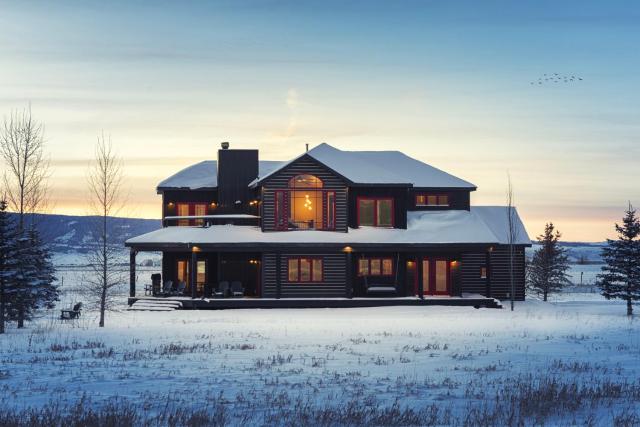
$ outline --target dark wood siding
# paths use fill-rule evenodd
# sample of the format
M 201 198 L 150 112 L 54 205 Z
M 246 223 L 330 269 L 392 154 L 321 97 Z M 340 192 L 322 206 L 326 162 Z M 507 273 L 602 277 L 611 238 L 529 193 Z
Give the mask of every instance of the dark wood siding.
M 270 298 L 275 298 L 277 294 L 277 272 L 280 271 L 280 297 L 284 298 L 307 297 L 344 297 L 346 290 L 347 269 L 346 262 L 346 254 L 342 253 L 326 254 L 285 253 L 281 254 L 271 253 L 264 253 L 262 259 L 263 297 Z M 293 257 L 323 258 L 323 283 L 289 283 L 288 278 L 288 258 Z M 277 265 L 278 255 L 280 259 L 280 269 Z
M 481 277 L 481 268 L 486 266 L 486 260 L 487 256 L 485 252 L 475 252 L 473 253 L 463 253 L 461 259 L 461 274 L 462 278 L 461 282 L 461 291 L 465 293 L 473 293 L 487 296 L 487 279 Z
M 284 190 L 289 188 L 289 180 L 295 176 L 302 174 L 309 174 L 314 175 L 323 181 L 323 190 L 330 190 L 336 192 L 336 231 L 347 232 L 347 186 L 343 179 L 321 164 L 308 156 L 303 156 L 264 181 L 262 189 L 262 202 L 261 206 L 262 226 L 263 231 L 272 231 L 276 230 L 275 218 L 275 190 Z
M 360 197 L 389 197 L 394 199 L 394 228 L 407 229 L 407 215 L 408 187 L 351 187 L 349 193 L 349 226 L 353 228 L 358 228 L 358 222 L 357 199 Z
M 470 191 L 466 189 L 449 189 L 427 188 L 414 188 L 409 191 L 408 206 L 407 204 L 409 210 L 470 210 Z M 430 195 L 447 195 L 449 198 L 449 206 L 416 206 L 416 196 L 421 194 Z
M 495 247 L 491 253 L 490 262 L 490 279 L 491 297 L 502 299 L 508 299 L 510 292 L 509 261 L 509 248 L 505 245 L 500 245 Z M 515 300 L 524 300 L 525 294 L 525 262 L 524 247 L 517 245 L 514 249 L 514 268 Z

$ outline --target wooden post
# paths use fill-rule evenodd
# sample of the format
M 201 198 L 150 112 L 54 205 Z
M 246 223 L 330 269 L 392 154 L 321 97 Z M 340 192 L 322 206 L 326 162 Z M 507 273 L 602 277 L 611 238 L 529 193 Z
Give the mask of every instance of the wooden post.
M 276 254 L 276 299 L 280 299 L 281 295 L 281 255 L 278 251 Z
M 423 271 L 423 261 L 424 257 L 423 254 L 418 254 L 418 256 L 416 262 L 416 271 L 418 283 L 418 295 L 420 299 L 424 299 L 424 294 Z
M 137 252 L 132 248 L 131 247 L 130 254 L 130 297 L 133 297 L 132 298 L 136 296 L 136 256 Z
M 191 294 L 192 298 L 196 298 L 197 285 L 196 280 L 197 282 L 197 253 L 194 249 L 192 251 L 190 263 L 190 278 Z
M 350 299 L 353 298 L 353 277 L 352 270 L 353 272 L 352 257 L 352 252 L 348 251 L 346 254 L 346 262 L 347 266 L 346 277 L 346 297 Z
M 488 298 L 492 297 L 491 296 L 491 252 L 490 250 L 486 252 L 485 269 L 486 267 L 485 289 L 485 296 Z

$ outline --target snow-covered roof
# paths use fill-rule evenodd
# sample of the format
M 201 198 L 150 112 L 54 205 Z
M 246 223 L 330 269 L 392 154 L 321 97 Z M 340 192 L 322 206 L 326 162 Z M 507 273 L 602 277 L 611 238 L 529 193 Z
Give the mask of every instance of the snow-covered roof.
M 500 244 L 509 244 L 508 208 L 505 206 L 478 206 L 471 208 L 472 212 L 481 218 L 482 220 L 489 228 L 496 237 Z M 531 244 L 531 240 L 517 212 L 516 208 L 512 208 L 514 213 L 513 218 L 514 228 L 514 244 Z
M 355 184 L 405 184 L 417 187 L 446 188 L 461 188 L 476 189 L 475 185 L 397 151 L 348 151 L 340 150 L 326 143 L 322 143 L 302 155 L 283 163 L 266 175 L 261 174 L 260 178 L 254 181 L 249 185 L 255 185 L 264 180 L 274 173 L 292 163 L 304 155 L 308 155 L 336 172 Z
M 169 189 L 184 189 L 197 190 L 217 188 L 217 161 L 211 160 L 207 160 L 195 164 L 180 171 L 159 183 L 157 187 L 158 191 Z M 284 162 L 276 161 L 259 161 L 259 177 L 269 173 L 280 166 Z
M 311 244 L 316 243 L 350 245 L 357 244 L 507 244 L 501 232 L 501 227 L 507 228 L 507 216 L 500 213 L 507 210 L 503 207 L 472 207 L 470 211 L 461 210 L 408 212 L 408 229 L 391 229 L 371 227 L 362 227 L 355 229 L 349 229 L 349 233 L 318 231 L 263 232 L 258 226 L 218 225 L 206 227 L 167 227 L 127 240 L 127 246 L 146 245 L 165 245 L 176 244 L 195 245 L 240 243 L 245 244 Z M 522 223 L 518 218 L 518 244 L 531 244 Z
M 324 143 L 289 161 L 259 161 L 259 175 L 249 186 L 253 186 L 305 155 L 309 155 L 355 184 L 404 184 L 416 187 L 447 188 L 459 188 L 476 189 L 475 185 L 397 151 L 343 151 Z M 161 182 L 158 186 L 158 191 L 169 189 L 189 189 L 193 190 L 215 188 L 217 184 L 217 161 L 203 161 L 184 169 Z

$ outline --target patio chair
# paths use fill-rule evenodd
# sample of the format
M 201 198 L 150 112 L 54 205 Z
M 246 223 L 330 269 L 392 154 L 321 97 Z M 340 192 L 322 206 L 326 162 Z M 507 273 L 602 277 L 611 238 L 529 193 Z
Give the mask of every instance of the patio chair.
M 79 302 L 74 305 L 72 309 L 62 309 L 60 319 L 63 320 L 71 320 L 79 318 L 81 315 L 82 304 L 83 303 Z
M 163 284 L 162 292 L 161 295 L 166 296 L 171 294 L 173 286 L 173 281 L 169 280 L 166 280 Z
M 240 297 L 244 296 L 244 288 L 242 287 L 242 283 L 239 281 L 233 281 L 231 284 L 231 294 L 234 298 L 235 297 L 239 296 Z
M 185 291 L 186 287 L 186 282 L 184 281 L 182 281 L 178 283 L 175 291 L 171 293 L 174 295 L 183 295 Z
M 221 281 L 218 286 L 218 288 L 214 293 L 214 297 L 219 298 L 224 298 L 228 296 L 229 292 L 229 282 L 227 281 Z

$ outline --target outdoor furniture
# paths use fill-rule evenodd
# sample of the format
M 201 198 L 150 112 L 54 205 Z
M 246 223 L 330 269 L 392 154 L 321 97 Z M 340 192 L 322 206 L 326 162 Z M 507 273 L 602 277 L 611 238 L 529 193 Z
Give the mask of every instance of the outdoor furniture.
M 149 296 L 153 294 L 153 285 L 151 284 L 145 284 L 144 288 L 145 296 Z
M 162 294 L 163 295 L 170 295 L 173 287 L 173 282 L 170 280 L 166 280 L 163 285 Z
M 233 297 L 240 296 L 240 297 L 244 296 L 244 288 L 242 287 L 242 283 L 238 281 L 233 281 L 231 284 L 231 294 Z
M 221 281 L 219 284 L 218 288 L 214 293 L 214 297 L 219 298 L 224 298 L 228 296 L 229 292 L 229 282 L 227 281 Z
M 368 295 L 376 295 L 383 294 L 396 293 L 396 287 L 392 285 L 386 284 L 375 284 L 371 283 L 373 284 L 367 284 L 366 291 Z
M 151 294 L 155 296 L 156 295 L 161 293 L 161 288 L 162 284 L 161 279 L 161 274 L 159 273 L 153 273 L 155 274 L 151 274 Z
M 186 282 L 184 281 L 182 281 L 177 284 L 176 290 L 171 293 L 174 295 L 180 295 L 184 294 L 186 287 Z
M 62 309 L 60 319 L 63 320 L 71 320 L 79 318 L 81 315 L 82 304 L 83 303 L 79 302 L 74 305 L 72 309 Z

